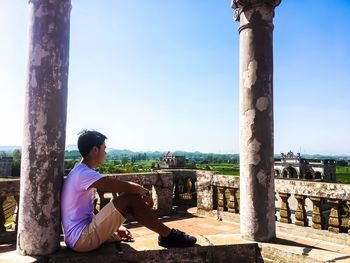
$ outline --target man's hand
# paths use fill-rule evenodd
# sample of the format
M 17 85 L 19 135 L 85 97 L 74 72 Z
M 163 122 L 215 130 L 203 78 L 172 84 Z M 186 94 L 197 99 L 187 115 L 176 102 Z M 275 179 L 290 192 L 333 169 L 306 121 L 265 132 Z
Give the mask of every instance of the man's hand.
M 122 241 L 129 241 L 133 240 L 133 237 L 131 232 L 127 228 L 122 225 L 121 225 L 119 229 L 117 231 L 118 236 L 120 237 Z
M 152 196 L 148 195 L 142 197 L 144 201 L 148 207 L 153 208 L 154 203 L 153 200 Z

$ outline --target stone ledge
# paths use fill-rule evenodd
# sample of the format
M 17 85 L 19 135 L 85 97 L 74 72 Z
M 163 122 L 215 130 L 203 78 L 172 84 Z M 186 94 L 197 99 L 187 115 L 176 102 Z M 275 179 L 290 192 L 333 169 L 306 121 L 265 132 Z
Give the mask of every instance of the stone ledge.
M 283 232 L 288 234 L 289 233 L 302 233 L 305 238 L 315 239 L 319 240 L 333 243 L 341 245 L 346 245 L 350 247 L 350 235 L 346 233 L 334 233 L 327 230 L 322 230 L 314 229 L 311 227 L 306 227 L 298 226 L 294 224 L 288 224 L 284 223 L 276 222 L 277 227 L 277 231 Z
M 10 242 L 15 242 L 17 237 L 17 232 L 12 230 L 7 230 L 9 231 L 0 232 L 0 244 L 4 244 Z
M 0 262 L 13 263 L 41 262 L 62 263 L 73 263 L 77 262 L 82 263 L 102 262 L 106 263 L 113 262 L 168 262 L 172 263 L 179 262 L 243 262 L 281 262 L 296 263 L 303 262 L 307 263 L 334 262 L 350 262 L 350 253 L 343 253 L 332 251 L 326 248 L 321 248 L 297 242 L 297 239 L 289 240 L 278 238 L 271 243 L 260 243 L 250 242 L 242 239 L 239 234 L 221 234 L 219 235 L 209 235 L 197 236 L 198 240 L 198 245 L 188 248 L 182 248 L 166 249 L 158 246 L 155 239 L 139 238 L 133 243 L 123 243 L 118 247 L 113 244 L 104 245 L 100 248 L 90 253 L 77 253 L 67 248 L 61 242 L 61 249 L 57 252 L 49 256 L 39 257 L 20 256 L 14 251 L 6 252 L 0 254 Z
M 341 245 L 346 245 L 350 247 L 350 235 L 346 233 L 335 233 L 325 230 L 314 229 L 311 227 L 306 227 L 298 226 L 292 223 L 289 224 L 276 221 L 276 231 L 280 233 L 291 234 L 302 233 L 302 236 L 306 238 L 317 239 L 317 240 L 329 242 Z M 219 216 L 220 219 L 232 222 L 239 224 L 240 220 L 240 215 L 233 213 L 220 211 L 219 213 L 215 210 L 208 211 L 201 209 L 192 208 L 188 212 L 202 216 L 216 218 Z
M 258 243 L 261 250 L 261 254 L 263 258 L 269 260 L 273 260 L 273 262 L 288 263 L 301 263 L 299 262 L 308 263 L 318 263 L 333 262 L 337 262 L 341 263 L 350 262 L 350 256 L 335 252 L 324 249 L 321 249 L 309 246 L 302 246 L 294 244 L 282 244 L 284 243 L 278 244 L 278 239 L 273 243 Z
M 166 249 L 158 246 L 155 240 L 138 238 L 134 243 L 122 243 L 118 251 L 114 244 L 107 244 L 94 251 L 87 253 L 77 253 L 63 246 L 59 251 L 49 256 L 41 257 L 20 256 L 14 251 L 3 253 L 0 257 L 0 262 L 14 263 L 33 262 L 68 263 L 79 262 L 79 263 L 102 262 L 106 263 L 113 262 L 165 262 L 169 263 L 182 262 L 243 262 L 262 262 L 258 246 L 256 243 L 248 242 L 244 241 L 233 235 L 215 235 L 211 236 L 198 236 L 198 245 L 187 248 L 178 248 Z

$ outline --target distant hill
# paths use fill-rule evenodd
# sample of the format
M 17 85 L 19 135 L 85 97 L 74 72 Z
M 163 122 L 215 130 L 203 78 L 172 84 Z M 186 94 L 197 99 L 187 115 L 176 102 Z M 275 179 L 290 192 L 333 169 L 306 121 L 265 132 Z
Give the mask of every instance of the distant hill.
M 157 159 L 167 152 L 159 151 L 145 151 L 147 152 L 139 151 L 133 151 L 126 149 L 119 149 L 107 148 L 107 157 L 111 159 L 120 159 L 124 157 L 130 158 L 134 156 L 144 155 L 146 154 L 148 159 Z M 215 158 L 216 157 L 234 158 L 239 159 L 239 154 L 228 154 L 206 153 L 202 153 L 198 151 L 193 152 L 179 151 L 174 151 L 175 155 L 184 156 L 189 159 L 198 159 L 211 157 Z M 301 157 L 305 158 L 316 159 L 335 159 L 339 160 L 341 159 L 350 160 L 350 154 L 334 155 L 306 154 L 301 154 Z M 70 144 L 65 147 L 65 156 L 68 158 L 81 158 L 79 153 L 76 145 Z M 0 146 L 0 152 L 5 152 L 12 153 L 13 151 L 18 149 L 21 150 L 21 146 L 17 146 Z M 279 154 L 275 154 L 274 157 L 279 158 L 282 156 Z
M 66 144 L 65 150 L 68 151 L 73 151 L 78 150 L 77 146 L 73 144 L 68 144 L 67 146 Z
M 13 152 L 13 151 L 18 149 L 21 150 L 21 146 L 0 146 L 0 152 Z
M 166 151 L 162 152 L 163 151 L 133 151 L 126 149 L 117 149 L 107 148 L 107 159 L 116 159 L 120 160 L 126 158 L 130 160 L 155 160 L 159 159 L 162 155 L 166 153 Z M 238 154 L 224 154 L 208 153 L 194 152 L 178 151 L 174 151 L 175 155 L 184 156 L 188 159 L 195 159 L 200 161 L 204 159 L 215 160 L 227 160 L 234 159 L 238 160 Z M 66 147 L 65 158 L 72 159 L 77 159 L 81 157 L 76 147 Z

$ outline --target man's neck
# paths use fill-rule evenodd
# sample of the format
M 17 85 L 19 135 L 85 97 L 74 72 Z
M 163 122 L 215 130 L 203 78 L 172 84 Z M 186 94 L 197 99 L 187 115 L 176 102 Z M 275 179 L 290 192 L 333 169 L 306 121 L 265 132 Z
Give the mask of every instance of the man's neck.
M 90 158 L 82 158 L 81 163 L 85 164 L 85 165 L 91 169 L 93 169 L 97 167 L 96 161 L 95 163 L 94 161 L 89 159 Z

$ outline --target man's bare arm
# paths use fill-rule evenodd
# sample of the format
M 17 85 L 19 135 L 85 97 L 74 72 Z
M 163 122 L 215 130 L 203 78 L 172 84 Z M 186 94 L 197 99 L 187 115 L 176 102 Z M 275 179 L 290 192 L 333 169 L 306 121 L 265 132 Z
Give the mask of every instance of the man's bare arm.
M 107 176 L 101 178 L 95 182 L 90 186 L 95 188 L 99 191 L 103 192 L 107 192 L 118 193 L 123 192 L 133 194 L 138 194 L 142 196 L 146 195 L 148 193 L 148 189 L 145 188 L 138 184 L 130 182 L 125 181 L 121 181 L 114 178 L 110 178 Z

